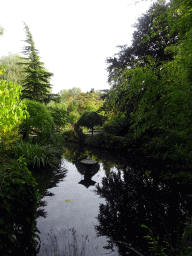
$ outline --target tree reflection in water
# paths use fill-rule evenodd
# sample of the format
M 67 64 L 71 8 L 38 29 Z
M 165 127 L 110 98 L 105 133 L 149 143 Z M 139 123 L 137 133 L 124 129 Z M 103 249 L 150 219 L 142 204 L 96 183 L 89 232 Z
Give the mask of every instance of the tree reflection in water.
M 183 232 L 187 211 L 191 213 L 190 204 L 191 206 L 191 199 L 187 193 L 181 190 L 178 184 L 172 185 L 164 184 L 157 182 L 150 178 L 147 178 L 143 172 L 130 168 L 116 171 L 118 172 L 111 172 L 105 179 L 103 177 L 102 186 L 96 185 L 96 193 L 105 198 L 107 203 L 100 205 L 100 212 L 97 218 L 99 222 L 95 227 L 98 236 L 107 236 L 109 245 L 105 247 L 112 249 L 115 244 L 119 249 L 120 255 L 139 255 L 119 243 L 113 241 L 120 241 L 130 245 L 138 251 L 145 255 L 149 255 L 149 245 L 143 237 L 148 235 L 148 230 L 140 226 L 143 224 L 148 226 L 156 237 L 159 236 L 159 245 L 165 244 L 167 241 L 172 249 L 171 255 L 176 255 L 181 240 L 181 236 Z

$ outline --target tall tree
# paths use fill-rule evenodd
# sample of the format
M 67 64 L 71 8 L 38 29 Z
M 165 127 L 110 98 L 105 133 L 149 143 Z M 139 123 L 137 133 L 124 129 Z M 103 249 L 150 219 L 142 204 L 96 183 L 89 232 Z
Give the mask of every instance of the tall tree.
M 148 64 L 148 56 L 150 56 L 158 61 L 158 65 L 167 60 L 173 60 L 173 54 L 170 52 L 165 54 L 164 49 L 168 46 L 174 44 L 178 41 L 178 34 L 176 30 L 171 33 L 170 28 L 169 21 L 167 18 L 169 10 L 169 4 L 165 4 L 163 1 L 159 1 L 152 5 L 147 12 L 140 17 L 134 26 L 136 30 L 133 34 L 132 44 L 129 48 L 127 45 L 119 46 L 120 50 L 119 53 L 115 54 L 114 57 L 110 57 L 106 59 L 108 75 L 108 82 L 112 82 L 113 87 L 116 87 L 116 84 L 113 78 L 115 74 L 118 79 L 115 81 L 119 82 L 119 76 L 122 72 L 123 69 L 128 67 L 131 68 L 135 66 L 144 66 Z
M 27 74 L 26 78 L 23 81 L 22 86 L 23 88 L 22 93 L 22 98 L 26 98 L 37 101 L 42 102 L 46 101 L 47 98 L 50 98 L 50 91 L 51 87 L 50 83 L 50 79 L 53 74 L 45 70 L 44 63 L 40 62 L 40 58 L 38 55 L 38 51 L 35 47 L 35 46 L 32 35 L 30 32 L 29 27 L 24 22 L 27 39 L 23 41 L 26 42 L 28 45 L 24 47 L 23 54 L 28 56 L 29 57 L 23 59 L 28 60 L 29 60 L 29 62 L 23 72 L 26 72 Z M 22 64 L 24 63 L 19 63 Z

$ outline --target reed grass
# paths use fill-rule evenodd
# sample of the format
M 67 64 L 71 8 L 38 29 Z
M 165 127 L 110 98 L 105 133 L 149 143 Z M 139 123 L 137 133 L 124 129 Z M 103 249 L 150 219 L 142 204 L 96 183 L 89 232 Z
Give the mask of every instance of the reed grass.
M 69 238 L 69 233 L 67 236 L 67 240 L 66 237 L 63 241 L 63 251 L 61 251 L 58 245 L 57 238 L 55 235 L 51 236 L 49 236 L 50 238 L 51 243 L 52 247 L 53 248 L 49 249 L 46 248 L 42 250 L 42 253 L 39 253 L 38 256 L 88 256 L 92 255 L 89 250 L 89 244 L 88 246 L 89 241 L 88 236 L 83 236 L 82 234 L 82 240 L 80 244 L 78 240 L 78 235 L 76 234 L 76 230 L 73 228 L 68 230 L 71 231 L 72 235 L 72 240 L 70 243 Z M 91 248 L 91 252 L 93 252 L 93 248 Z M 97 254 L 98 256 L 100 255 L 98 254 Z
M 18 142 L 15 145 L 13 152 L 14 158 L 18 158 L 21 156 L 25 158 L 26 158 L 27 164 L 32 167 L 38 169 L 47 167 L 54 168 L 58 166 L 60 158 L 60 149 L 50 145 L 51 144 L 43 145 L 40 143 L 31 144 L 31 143 L 22 140 Z

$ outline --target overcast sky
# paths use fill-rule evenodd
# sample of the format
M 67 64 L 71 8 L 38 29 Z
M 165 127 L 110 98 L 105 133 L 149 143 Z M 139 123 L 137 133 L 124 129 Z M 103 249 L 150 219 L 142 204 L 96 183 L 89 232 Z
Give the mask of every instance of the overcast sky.
M 107 82 L 107 74 L 106 70 L 107 66 L 105 62 L 106 58 L 111 57 L 119 51 L 116 45 L 131 45 L 132 34 L 135 29 L 130 26 L 135 23 L 136 19 L 142 12 L 145 13 L 151 2 L 144 1 L 136 5 L 129 5 L 134 0 L 36 0 L 3 0 L 0 5 L 1 10 L 0 23 L 5 30 L 4 34 L 0 39 L 0 57 L 10 53 L 8 52 L 21 54 L 24 45 L 26 45 L 22 40 L 26 40 L 26 35 L 24 29 L 23 21 L 27 24 L 33 37 L 36 49 L 39 51 L 40 60 L 44 63 L 49 72 L 55 73 L 50 83 L 53 85 L 52 92 L 56 93 L 63 89 L 69 89 L 73 87 L 79 87 L 84 92 L 90 91 L 92 87 L 96 90 L 109 89 L 110 85 Z

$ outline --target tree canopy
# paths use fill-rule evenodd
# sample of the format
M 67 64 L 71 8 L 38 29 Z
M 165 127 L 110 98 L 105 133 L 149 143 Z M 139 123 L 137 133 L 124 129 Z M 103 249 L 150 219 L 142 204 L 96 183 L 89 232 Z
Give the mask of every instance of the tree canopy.
M 131 128 L 127 130 L 128 141 L 133 138 L 132 143 L 138 142 L 139 147 L 146 153 L 156 157 L 177 159 L 182 163 L 192 166 L 191 159 L 191 136 L 192 132 L 191 115 L 192 111 L 191 98 L 192 69 L 191 48 L 192 31 L 191 14 L 191 3 L 187 1 L 180 1 L 173 0 L 168 4 L 158 2 L 151 7 L 146 14 L 139 18 L 133 38 L 133 42 L 131 47 L 121 47 L 122 51 L 118 55 L 118 57 L 108 58 L 108 67 L 109 81 L 111 81 L 111 88 L 105 101 L 106 110 L 111 112 L 114 119 L 125 114 L 126 119 L 131 122 Z
M 93 111 L 87 112 L 89 111 L 85 111 L 81 116 L 77 122 L 77 125 L 80 126 L 84 126 L 88 128 L 91 128 L 92 130 L 92 137 L 93 135 L 93 127 L 97 125 L 102 125 L 102 119 L 100 115 Z
M 108 82 L 115 86 L 115 82 L 114 75 L 118 80 L 118 76 L 124 68 L 130 68 L 136 66 L 145 66 L 148 62 L 148 55 L 157 60 L 159 65 L 163 62 L 161 61 L 172 60 L 174 55 L 170 52 L 165 53 L 164 50 L 168 45 L 175 44 L 178 40 L 178 35 L 177 31 L 171 31 L 167 17 L 169 9 L 169 5 L 162 2 L 161 4 L 158 2 L 151 6 L 147 12 L 140 17 L 134 25 L 135 29 L 136 29 L 133 34 L 132 45 L 128 47 L 127 45 L 118 46 L 120 49 L 119 53 L 115 53 L 114 57 L 110 57 L 106 59 L 108 75 Z

